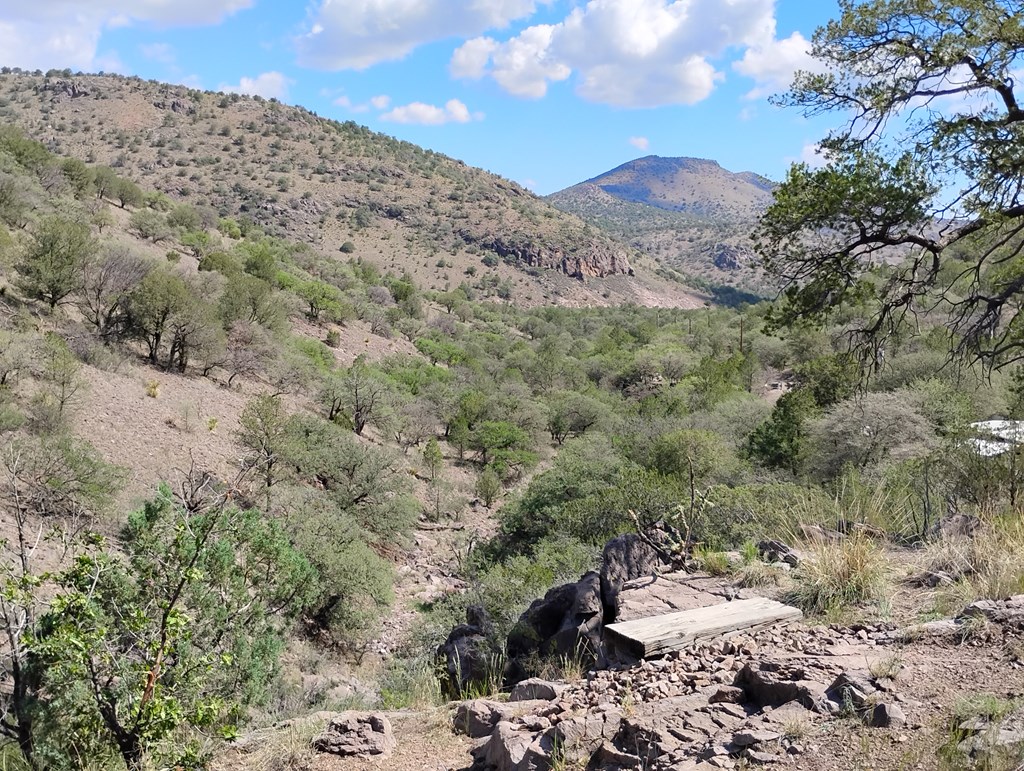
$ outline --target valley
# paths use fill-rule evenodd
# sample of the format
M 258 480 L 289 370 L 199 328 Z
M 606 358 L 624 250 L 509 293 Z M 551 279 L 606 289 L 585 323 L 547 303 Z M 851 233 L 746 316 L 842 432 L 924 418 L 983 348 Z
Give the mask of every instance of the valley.
M 642 769 L 677 771 L 748 767 L 1014 769 L 1024 749 L 1024 547 L 1017 448 L 986 456 L 982 422 L 1024 415 L 1013 306 L 1022 239 L 1017 225 L 980 220 L 948 245 L 912 194 L 927 189 L 903 167 L 864 155 L 855 182 L 804 166 L 779 183 L 698 158 L 645 156 L 547 197 L 450 157 L 279 101 L 108 75 L 4 69 L 0 75 L 0 754 L 6 769 L 244 769 L 548 771 Z M 699 609 L 710 632 L 693 640 L 677 628 L 657 652 L 627 653 L 619 624 Z M 785 611 L 769 620 L 736 621 L 744 602 Z

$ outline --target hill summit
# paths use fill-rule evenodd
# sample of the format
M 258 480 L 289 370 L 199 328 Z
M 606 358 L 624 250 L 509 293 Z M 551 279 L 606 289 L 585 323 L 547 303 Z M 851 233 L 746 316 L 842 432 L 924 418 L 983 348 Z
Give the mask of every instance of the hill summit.
M 667 211 L 687 213 L 707 218 L 736 220 L 753 218 L 770 203 L 774 185 L 770 180 L 751 172 L 734 173 L 727 170 L 714 160 L 685 157 L 664 157 L 650 155 L 623 164 L 609 171 L 552 195 L 549 200 L 561 208 L 572 212 L 573 202 L 589 196 L 600 200 L 604 195 L 622 201 L 643 204 Z

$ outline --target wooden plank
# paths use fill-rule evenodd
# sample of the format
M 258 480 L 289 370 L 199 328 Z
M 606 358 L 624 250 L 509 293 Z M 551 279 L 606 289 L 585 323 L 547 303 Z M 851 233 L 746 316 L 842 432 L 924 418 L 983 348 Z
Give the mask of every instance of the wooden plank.
M 778 623 L 799 620 L 803 614 L 799 609 L 765 598 L 746 599 L 608 625 L 605 630 L 613 647 L 626 650 L 641 658 L 653 658 L 695 643 L 721 637 L 734 632 L 762 629 Z

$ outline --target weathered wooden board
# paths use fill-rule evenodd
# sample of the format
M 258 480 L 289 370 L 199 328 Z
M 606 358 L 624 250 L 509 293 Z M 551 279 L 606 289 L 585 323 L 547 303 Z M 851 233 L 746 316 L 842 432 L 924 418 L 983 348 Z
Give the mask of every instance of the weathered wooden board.
M 798 609 L 764 597 L 723 603 L 716 605 L 613 624 L 605 627 L 606 638 L 616 650 L 627 651 L 640 658 L 654 658 L 684 648 L 696 642 L 709 640 L 735 632 L 762 629 L 778 623 L 799 620 L 804 614 Z

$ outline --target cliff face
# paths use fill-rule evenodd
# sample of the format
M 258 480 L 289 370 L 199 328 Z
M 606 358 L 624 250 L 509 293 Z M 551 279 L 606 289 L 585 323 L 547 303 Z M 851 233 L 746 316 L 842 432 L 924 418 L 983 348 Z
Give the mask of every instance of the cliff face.
M 487 236 L 477 240 L 478 246 L 492 251 L 502 258 L 532 267 L 557 270 L 573 278 L 581 279 L 634 274 L 625 249 L 617 248 L 614 242 L 583 242 L 575 244 L 558 245 L 525 236 L 500 235 Z

